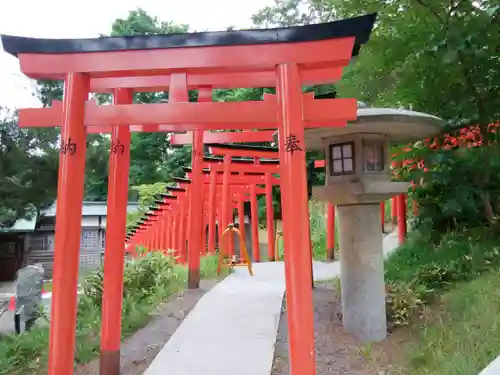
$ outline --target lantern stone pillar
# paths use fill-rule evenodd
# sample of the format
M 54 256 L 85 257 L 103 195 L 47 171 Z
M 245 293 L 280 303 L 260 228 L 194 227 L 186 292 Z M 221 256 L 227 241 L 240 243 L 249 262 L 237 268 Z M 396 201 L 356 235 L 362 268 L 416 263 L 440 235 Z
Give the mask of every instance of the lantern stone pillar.
M 326 162 L 325 186 L 312 188 L 312 193 L 315 198 L 336 206 L 339 223 L 339 238 L 341 277 L 341 294 L 343 323 L 344 329 L 362 342 L 370 342 L 383 340 L 387 334 L 385 299 L 383 240 L 381 213 L 381 202 L 407 192 L 410 186 L 409 182 L 393 181 L 391 174 L 391 146 L 425 138 L 439 133 L 445 124 L 443 120 L 433 116 L 416 112 L 397 109 L 373 108 L 358 105 L 358 119 L 343 127 L 307 130 L 305 140 L 308 150 L 324 150 Z
M 385 299 L 384 265 L 382 239 L 383 235 L 380 231 L 380 209 L 379 204 L 358 204 L 354 205 L 338 205 L 337 214 L 339 218 L 341 283 L 342 298 L 343 324 L 346 330 L 360 340 L 366 342 L 383 340 L 386 336 L 387 331 Z

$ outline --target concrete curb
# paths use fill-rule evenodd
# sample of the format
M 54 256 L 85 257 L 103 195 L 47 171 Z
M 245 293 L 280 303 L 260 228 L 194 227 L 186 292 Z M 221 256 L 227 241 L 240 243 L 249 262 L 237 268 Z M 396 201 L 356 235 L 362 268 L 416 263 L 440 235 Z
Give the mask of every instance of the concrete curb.
M 500 374 L 500 356 L 494 360 L 482 371 L 481 371 L 479 375 L 496 375 Z

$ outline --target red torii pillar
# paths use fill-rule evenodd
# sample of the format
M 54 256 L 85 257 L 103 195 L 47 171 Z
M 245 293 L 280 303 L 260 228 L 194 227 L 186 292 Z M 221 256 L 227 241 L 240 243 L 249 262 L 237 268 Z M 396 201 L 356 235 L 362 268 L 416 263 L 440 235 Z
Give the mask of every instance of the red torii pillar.
M 203 205 L 201 203 L 203 199 L 202 169 L 203 149 L 203 130 L 195 130 L 193 136 L 192 161 L 193 179 L 189 199 L 187 220 L 189 220 L 189 227 L 188 252 L 187 256 L 188 260 L 188 289 L 198 289 L 200 281 L 200 252 L 202 248 L 202 236 L 201 229 L 203 225 Z M 183 102 L 188 102 L 188 86 L 186 74 L 179 75 L 173 74 L 171 78 L 171 89 L 169 93 L 169 101 L 171 99 L 173 88 L 177 87 L 178 91 L 182 86 L 182 91 L 179 95 Z M 200 88 L 198 94 L 198 102 L 210 102 L 212 99 L 212 89 Z M 182 80 L 182 85 L 172 82 L 172 78 L 180 76 Z
M 53 285 L 49 350 L 53 354 L 49 356 L 49 375 L 68 375 L 73 372 L 73 360 L 75 344 L 75 333 L 77 309 L 77 295 L 81 223 L 86 147 L 86 131 L 84 125 L 84 106 L 89 94 L 89 76 L 85 74 L 76 72 L 67 74 L 65 80 L 65 92 L 63 105 L 64 111 L 64 124 L 61 131 L 61 148 L 59 164 L 58 187 L 56 209 L 57 213 L 55 229 Z
M 284 216 L 283 225 L 285 249 L 284 255 L 287 290 L 294 290 L 293 294 L 287 292 L 288 327 L 290 340 L 289 346 L 291 374 L 315 374 L 316 370 L 314 332 L 314 318 L 312 306 L 312 289 L 309 283 L 312 278 L 312 267 L 307 187 L 306 166 L 304 143 L 303 108 L 299 70 L 297 65 L 293 63 L 284 63 L 277 67 L 278 84 L 277 92 L 281 105 L 280 119 L 284 125 L 278 129 L 281 169 L 280 177 L 283 185 L 287 188 L 281 191 L 282 206 Z
M 124 248 L 125 244 L 127 206 L 128 198 L 128 186 L 130 158 L 130 147 L 131 137 L 128 127 L 122 126 L 114 126 L 111 135 L 111 150 L 109 157 L 108 197 L 105 250 L 102 312 L 100 366 L 100 373 L 104 374 L 112 372 L 114 368 L 119 367 L 120 361 L 121 329 L 121 321 L 123 297 Z M 114 96 L 114 104 L 132 104 L 132 90 L 125 89 L 116 89 Z
M 406 211 L 406 196 L 404 193 L 392 198 L 392 213 L 396 212 L 397 220 L 397 226 L 399 243 L 402 244 L 406 241 L 407 232 Z M 392 166 L 396 168 L 401 166 L 401 162 L 392 162 Z
M 216 176 L 217 172 L 214 170 L 210 171 L 206 171 L 205 173 L 209 174 L 210 178 L 206 183 L 210 186 L 210 191 L 207 198 L 207 210 L 209 213 L 207 216 L 208 240 L 207 249 L 209 253 L 215 253 L 215 241 L 216 227 L 215 229 L 216 221 L 215 215 L 216 207 L 216 196 L 221 200 L 222 198 L 222 194 L 220 190 L 221 183 L 217 185 L 214 178 L 222 176 Z M 238 200 L 236 208 L 238 209 L 238 216 L 240 220 L 244 220 L 243 203 L 246 200 L 241 198 L 242 193 L 237 193 L 238 197 Z M 243 240 L 245 240 L 245 231 L 241 232 Z
M 140 218 L 137 223 L 128 233 L 128 242 L 132 247 L 132 251 L 129 245 L 129 252 L 134 251 L 136 246 L 140 245 L 145 247 L 152 251 L 165 251 L 167 247 L 171 246 L 178 237 L 170 225 L 167 227 L 168 231 L 165 230 L 165 222 L 169 222 L 175 229 L 177 223 L 172 218 L 178 214 L 180 203 L 186 204 L 182 199 L 178 202 L 178 197 L 175 195 L 162 194 L 162 199 L 155 201 L 156 206 L 153 207 Z M 184 197 L 182 191 L 174 191 L 175 194 L 179 194 L 180 198 Z
M 177 197 L 179 204 L 178 227 L 177 246 L 179 261 L 181 263 L 185 263 L 189 260 L 187 258 L 188 254 L 187 253 L 186 242 L 191 233 L 190 229 L 188 226 L 188 220 L 187 213 L 189 206 L 189 197 L 187 193 L 186 189 L 173 186 L 167 186 L 166 190 Z
M 406 198 L 405 194 L 401 194 L 397 196 L 397 219 L 398 233 L 399 243 L 402 244 L 406 241 L 407 232 L 406 211 Z
M 167 249 L 168 249 L 169 237 L 171 233 L 171 227 L 168 222 L 171 218 L 172 210 L 173 212 L 172 206 L 168 203 L 166 203 L 162 200 L 155 200 L 156 207 L 152 210 L 156 211 L 159 218 L 157 237 L 156 240 L 157 250 L 162 251 L 166 254 L 168 254 Z
M 164 208 L 169 210 L 169 215 L 172 211 L 169 205 L 167 205 L 162 201 L 156 201 L 157 207 L 152 208 L 150 212 L 146 213 L 145 218 L 141 225 L 146 226 L 148 233 L 148 246 L 154 251 L 163 250 L 162 239 L 163 234 L 161 230 L 162 228 Z M 187 179 L 175 178 L 176 181 L 180 187 L 167 186 L 167 190 L 172 191 L 177 194 L 182 194 L 184 197 L 184 205 L 189 195 L 189 189 L 186 188 L 191 184 L 191 180 Z M 259 178 L 258 176 L 236 176 L 239 185 L 234 187 L 245 187 L 244 183 L 258 183 L 263 181 L 263 178 Z M 167 196 L 164 198 L 177 198 L 173 196 Z M 191 171 L 188 175 L 192 175 Z

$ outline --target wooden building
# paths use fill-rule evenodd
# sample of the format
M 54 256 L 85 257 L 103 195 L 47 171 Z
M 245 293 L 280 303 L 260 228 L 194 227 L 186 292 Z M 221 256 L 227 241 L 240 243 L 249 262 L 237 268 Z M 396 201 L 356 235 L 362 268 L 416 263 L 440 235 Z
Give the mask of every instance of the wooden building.
M 0 230 L 0 281 L 6 281 L 13 280 L 18 269 L 26 265 L 37 263 L 42 263 L 45 271 L 45 278 L 49 280 L 52 276 L 56 207 L 55 202 L 51 207 L 43 211 L 38 218 L 30 220 L 21 219 L 16 222 L 12 228 Z M 104 249 L 107 211 L 106 202 L 84 202 L 82 209 L 82 222 L 80 256 L 80 270 L 94 269 L 100 266 L 102 254 Z M 129 203 L 127 211 L 131 212 L 138 209 L 137 203 Z

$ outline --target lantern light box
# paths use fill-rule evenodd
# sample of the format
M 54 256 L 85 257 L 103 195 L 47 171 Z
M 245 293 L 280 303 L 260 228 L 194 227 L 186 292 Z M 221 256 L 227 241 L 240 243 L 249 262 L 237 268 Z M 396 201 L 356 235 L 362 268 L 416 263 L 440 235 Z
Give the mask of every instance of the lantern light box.
M 308 150 L 324 150 L 325 154 L 326 166 L 325 186 L 313 186 L 312 191 L 313 198 L 323 201 L 327 201 L 336 205 L 349 204 L 364 204 L 371 203 L 376 204 L 396 195 L 407 192 L 410 182 L 392 181 L 391 170 L 390 148 L 392 144 L 406 142 L 427 137 L 438 133 L 445 124 L 443 120 L 433 116 L 417 112 L 398 109 L 372 108 L 365 106 L 358 106 L 358 119 L 342 127 L 319 128 L 307 129 L 305 139 Z

